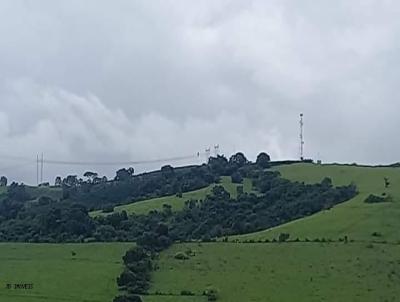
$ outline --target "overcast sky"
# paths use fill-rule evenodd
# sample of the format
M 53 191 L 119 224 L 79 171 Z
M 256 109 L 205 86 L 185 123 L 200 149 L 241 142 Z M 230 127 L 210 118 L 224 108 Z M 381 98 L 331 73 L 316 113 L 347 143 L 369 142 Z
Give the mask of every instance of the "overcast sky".
M 114 1 L 82 0 L 3 0 L 0 6 L 0 173 L 27 183 L 36 183 L 36 154 L 43 152 L 46 159 L 82 161 L 136 161 L 193 154 L 219 143 L 221 153 L 228 155 L 241 150 L 252 160 L 261 151 L 269 152 L 273 159 L 298 158 L 299 112 L 305 114 L 305 156 L 332 162 L 387 163 L 400 161 L 400 106 L 398 93 L 400 77 L 400 1 L 264 0 L 260 1 L 118 0 Z M 93 170 L 112 176 L 117 167 L 88 167 L 45 165 L 44 179 L 52 182 L 56 175 Z M 136 166 L 137 171 L 152 169 L 158 165 Z

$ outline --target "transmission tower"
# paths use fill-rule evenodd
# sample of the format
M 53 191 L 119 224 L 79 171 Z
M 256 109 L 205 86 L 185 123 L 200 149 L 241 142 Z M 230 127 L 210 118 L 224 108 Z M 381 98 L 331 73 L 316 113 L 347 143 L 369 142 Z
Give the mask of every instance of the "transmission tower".
M 299 134 L 300 142 L 300 160 L 303 161 L 304 159 L 304 139 L 303 130 L 304 124 L 303 117 L 303 113 L 300 113 L 300 123 L 299 121 L 300 127 L 300 136 Z
M 205 151 L 206 159 L 208 163 L 208 161 L 211 155 L 211 148 L 209 147 L 210 148 L 206 148 Z
M 214 155 L 216 158 L 219 154 L 219 146 L 220 148 L 219 144 L 215 144 L 217 145 L 214 145 Z

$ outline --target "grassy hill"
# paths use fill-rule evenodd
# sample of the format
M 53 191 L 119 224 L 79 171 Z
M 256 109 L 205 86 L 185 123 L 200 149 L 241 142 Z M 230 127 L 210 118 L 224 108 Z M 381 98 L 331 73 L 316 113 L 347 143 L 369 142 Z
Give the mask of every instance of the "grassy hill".
M 178 301 L 207 301 L 201 294 L 207 287 L 217 288 L 220 294 L 218 301 L 227 302 L 252 301 L 256 302 L 269 301 L 289 302 L 294 301 L 304 302 L 323 301 L 329 302 L 344 301 L 364 302 L 389 301 L 397 301 L 400 294 L 400 168 L 374 168 L 350 166 L 330 165 L 299 164 L 277 167 L 284 178 L 311 183 L 319 182 L 325 177 L 330 177 L 335 185 L 344 185 L 353 182 L 358 186 L 359 194 L 354 199 L 317 214 L 266 231 L 229 238 L 242 240 L 262 240 L 275 238 L 282 232 L 290 233 L 291 238 L 328 239 L 336 240 L 346 235 L 350 239 L 348 243 L 340 242 L 240 243 L 196 243 L 176 244 L 161 254 L 158 271 L 154 273 L 152 293 L 159 292 L 171 294 L 173 296 L 146 296 L 144 301 L 149 302 Z M 364 204 L 365 198 L 372 193 L 378 195 L 385 193 L 393 197 L 393 202 L 374 204 Z M 195 251 L 195 256 L 185 261 L 175 259 L 174 254 L 188 250 Z M 194 297 L 177 298 L 183 289 L 195 293 Z M 384 187 L 384 177 L 388 177 L 391 184 L 389 188 Z
M 346 244 L 341 243 L 327 244 L 311 243 L 251 244 L 215 243 L 193 244 L 177 244 L 162 254 L 159 262 L 160 270 L 155 273 L 152 292 L 168 293 L 179 296 L 182 290 L 192 291 L 196 296 L 182 301 L 208 301 L 205 297 L 200 296 L 205 289 L 211 287 L 216 288 L 221 295 L 217 301 L 226 302 L 255 301 L 260 302 L 269 301 L 290 302 L 295 301 L 304 302 L 325 301 L 329 302 L 344 301 L 362 302 L 395 301 L 400 295 L 400 246 L 379 244 L 369 248 L 360 243 Z M 196 255 L 185 261 L 174 259 L 176 253 L 188 249 L 194 251 Z M 146 296 L 143 301 L 148 302 L 180 301 L 175 297 Z
M 90 302 L 111 301 L 117 292 L 116 278 L 122 270 L 122 256 L 132 245 L 131 243 L 93 244 L 34 244 L 0 243 L 0 301 L 15 302 L 36 302 L 41 301 L 64 302 Z M 6 284 L 33 283 L 33 290 L 7 289 Z M 72 251 L 76 252 L 76 256 L 72 256 Z
M 125 210 L 128 214 L 132 213 L 141 214 L 146 214 L 152 210 L 162 210 L 163 205 L 166 204 L 171 205 L 173 210 L 178 210 L 182 208 L 187 200 L 194 199 L 204 199 L 206 195 L 211 193 L 212 189 L 216 184 L 214 184 L 199 190 L 183 193 L 182 198 L 176 197 L 175 195 L 141 201 L 119 206 L 114 208 L 114 212 L 121 212 Z M 253 192 L 252 184 L 250 179 L 244 179 L 242 184 L 233 184 L 230 177 L 221 177 L 221 181 L 219 184 L 223 186 L 230 193 L 232 197 L 236 198 L 237 194 L 236 188 L 240 185 L 243 185 L 244 192 Z M 110 213 L 103 213 L 101 210 L 92 212 L 89 214 L 93 217 L 100 215 L 107 215 Z
M 257 240 L 266 238 L 273 239 L 283 232 L 289 233 L 292 238 L 306 238 L 313 239 L 318 238 L 337 239 L 346 235 L 352 239 L 366 241 L 387 241 L 396 243 L 400 241 L 400 168 L 380 168 L 334 165 L 297 164 L 288 166 L 282 166 L 278 168 L 283 177 L 295 181 L 303 181 L 309 183 L 315 183 L 320 181 L 325 177 L 330 177 L 335 185 L 343 185 L 354 181 L 360 194 L 348 202 L 338 205 L 333 208 L 299 220 L 265 231 L 234 237 L 242 240 L 251 239 Z M 380 195 L 384 192 L 393 197 L 393 202 L 389 202 L 374 204 L 368 204 L 363 202 L 369 194 Z M 384 185 L 384 177 L 388 178 L 391 184 L 387 189 Z M 371 236 L 376 232 L 380 236 Z

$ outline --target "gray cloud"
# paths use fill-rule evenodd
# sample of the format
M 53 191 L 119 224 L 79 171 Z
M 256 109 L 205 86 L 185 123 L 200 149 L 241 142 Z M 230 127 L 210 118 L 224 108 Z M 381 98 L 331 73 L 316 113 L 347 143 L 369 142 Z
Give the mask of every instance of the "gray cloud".
M 396 115 L 400 106 L 396 100 L 399 58 L 399 4 L 394 1 L 232 1 L 43 1 L 19 1 L 0 2 L 0 138 L 2 142 L 0 153 L 0 173 L 30 183 L 36 181 L 35 165 L 5 156 L 36 158 L 36 154 L 44 152 L 47 158 L 70 160 L 137 160 L 193 154 L 218 142 L 226 155 L 241 149 L 253 159 L 259 151 L 266 150 L 275 158 L 294 158 L 298 156 L 298 113 L 305 112 L 306 155 L 329 161 L 384 163 L 398 161 L 400 145 L 395 138 L 400 122 Z M 46 178 L 52 180 L 56 174 L 79 173 L 90 168 L 109 175 L 117 168 L 46 166 Z M 140 170 L 152 169 L 157 165 L 136 167 Z

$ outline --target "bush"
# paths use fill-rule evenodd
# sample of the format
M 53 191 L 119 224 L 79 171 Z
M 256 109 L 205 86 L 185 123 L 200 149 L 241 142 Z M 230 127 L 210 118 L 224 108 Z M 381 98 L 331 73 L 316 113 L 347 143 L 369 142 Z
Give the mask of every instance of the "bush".
M 111 205 L 104 207 L 102 211 L 104 213 L 110 213 L 114 212 L 114 207 Z
M 236 172 L 231 175 L 232 183 L 239 184 L 243 182 L 243 178 L 240 174 L 239 172 Z
M 180 294 L 183 296 L 194 296 L 194 293 L 188 290 L 182 290 Z
M 284 242 L 288 240 L 290 236 L 290 234 L 288 233 L 281 233 L 278 238 L 279 243 L 280 242 Z
M 386 202 L 390 201 L 389 197 L 382 197 L 371 194 L 363 201 L 366 203 L 379 203 Z
M 113 299 L 113 302 L 142 302 L 142 300 L 140 296 L 135 295 L 132 295 L 128 296 L 118 296 Z
M 219 297 L 218 292 L 215 288 L 210 288 L 206 289 L 203 293 L 203 295 L 207 297 L 207 301 L 216 301 L 218 298 Z
M 174 258 L 178 260 L 188 260 L 189 258 L 189 257 L 186 253 L 182 252 L 179 252 L 175 254 Z

